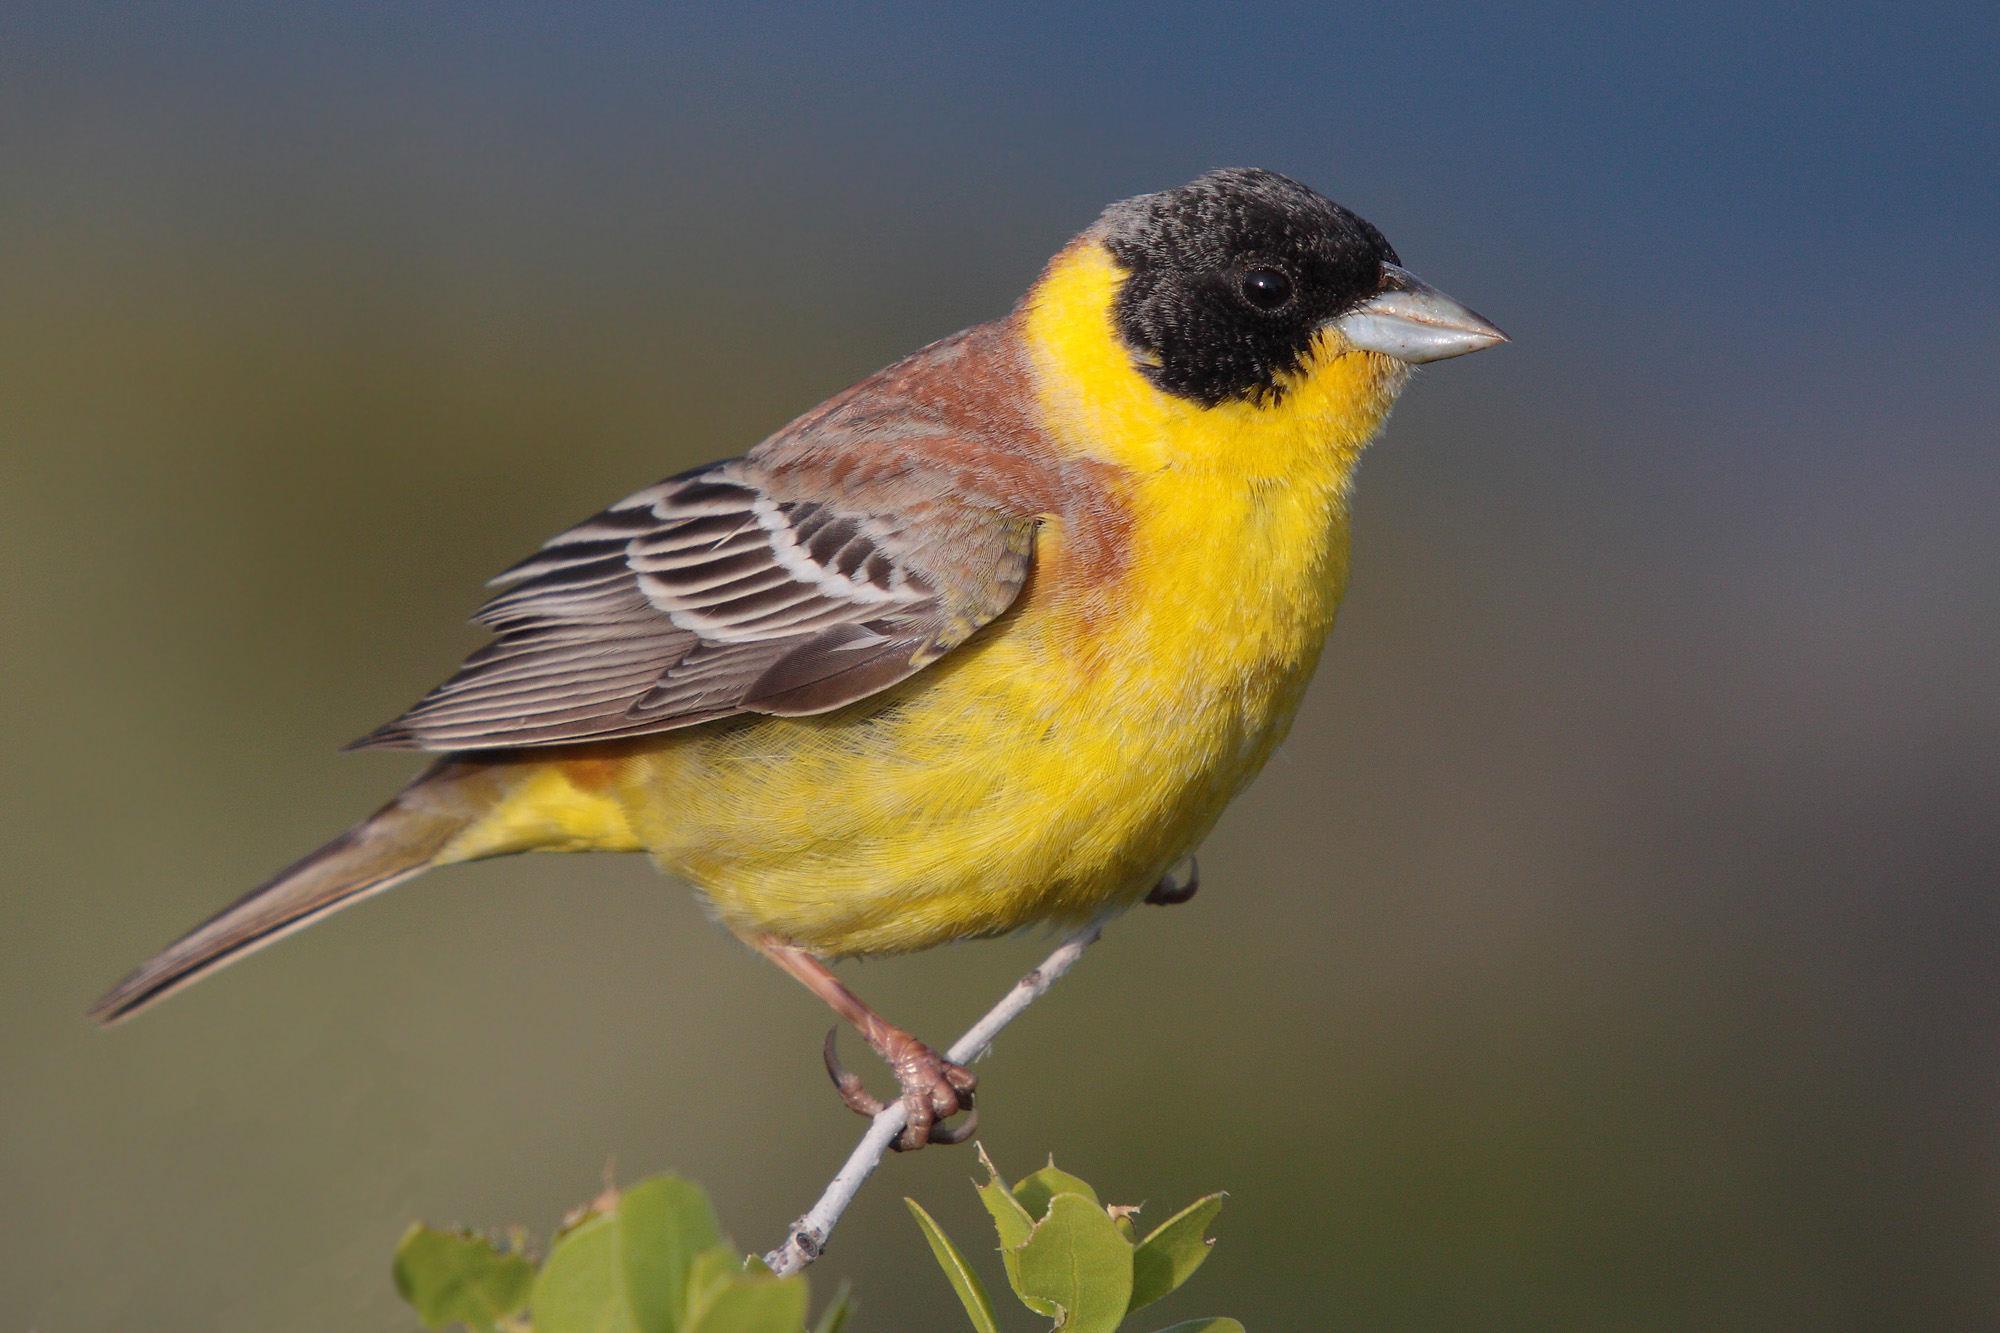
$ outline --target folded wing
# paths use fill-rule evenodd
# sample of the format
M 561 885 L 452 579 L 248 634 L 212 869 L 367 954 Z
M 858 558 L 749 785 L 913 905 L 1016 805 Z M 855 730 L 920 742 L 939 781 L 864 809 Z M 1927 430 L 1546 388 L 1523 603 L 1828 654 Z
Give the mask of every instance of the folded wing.
M 1036 521 L 956 499 L 950 476 L 915 464 L 865 487 L 816 485 L 810 468 L 779 465 L 752 455 L 683 474 L 633 495 L 559 537 L 494 580 L 508 587 L 476 615 L 497 637 L 403 716 L 356 742 L 354 748 L 485 749 L 598 740 L 664 731 L 745 712 L 790 716 L 827 712 L 902 680 L 961 643 L 1011 604 L 1029 569 Z

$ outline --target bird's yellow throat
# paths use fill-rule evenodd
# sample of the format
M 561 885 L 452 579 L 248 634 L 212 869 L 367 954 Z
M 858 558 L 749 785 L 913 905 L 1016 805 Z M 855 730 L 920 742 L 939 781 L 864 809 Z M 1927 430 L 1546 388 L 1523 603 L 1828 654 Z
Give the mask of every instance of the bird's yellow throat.
M 1321 333 L 1304 365 L 1283 381 L 1284 392 L 1273 402 L 1236 401 L 1209 407 L 1158 390 L 1134 365 L 1134 352 L 1118 337 L 1112 316 L 1124 274 L 1103 245 L 1081 239 L 1055 256 L 1023 304 L 1023 334 L 1038 373 L 1047 420 L 1078 450 L 1140 476 L 1163 470 L 1229 476 L 1247 484 L 1326 486 L 1345 492 L 1360 452 L 1381 426 L 1410 373 L 1406 363 L 1379 354 L 1351 350 L 1333 330 Z

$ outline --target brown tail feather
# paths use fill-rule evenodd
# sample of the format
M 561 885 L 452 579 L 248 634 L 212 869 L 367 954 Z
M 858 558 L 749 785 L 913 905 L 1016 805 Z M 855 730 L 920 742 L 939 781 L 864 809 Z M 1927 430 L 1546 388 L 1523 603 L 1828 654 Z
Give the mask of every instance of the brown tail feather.
M 373 816 L 278 874 L 151 959 L 99 999 L 90 1012 L 106 1024 L 118 1022 L 213 971 L 360 899 L 383 891 L 429 868 L 452 839 L 494 808 L 512 784 L 507 767 L 456 758 L 439 761 Z

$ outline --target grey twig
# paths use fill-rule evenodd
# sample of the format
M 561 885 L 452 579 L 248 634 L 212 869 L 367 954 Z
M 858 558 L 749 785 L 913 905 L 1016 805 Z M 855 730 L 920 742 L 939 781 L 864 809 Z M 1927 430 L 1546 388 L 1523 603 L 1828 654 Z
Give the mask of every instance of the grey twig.
M 764 1262 L 775 1274 L 784 1275 L 800 1271 L 820 1256 L 837 1222 L 907 1122 L 907 1108 L 898 1100 L 875 1115 L 868 1130 L 813 1207 L 794 1223 L 784 1244 L 764 1256 Z M 1106 918 L 1101 916 L 1067 938 L 1042 964 L 1027 974 L 945 1053 L 948 1059 L 964 1066 L 984 1054 L 997 1034 L 1065 974 L 1100 935 Z

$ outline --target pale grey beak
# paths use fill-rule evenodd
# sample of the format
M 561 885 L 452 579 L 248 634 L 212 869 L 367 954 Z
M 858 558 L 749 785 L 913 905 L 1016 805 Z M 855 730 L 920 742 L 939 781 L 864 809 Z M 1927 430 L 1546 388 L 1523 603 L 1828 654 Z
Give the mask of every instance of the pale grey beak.
M 1398 266 L 1383 263 L 1383 290 L 1358 307 L 1329 322 L 1356 348 L 1378 352 L 1415 365 L 1458 356 L 1509 341 L 1506 335 L 1487 320 Z

